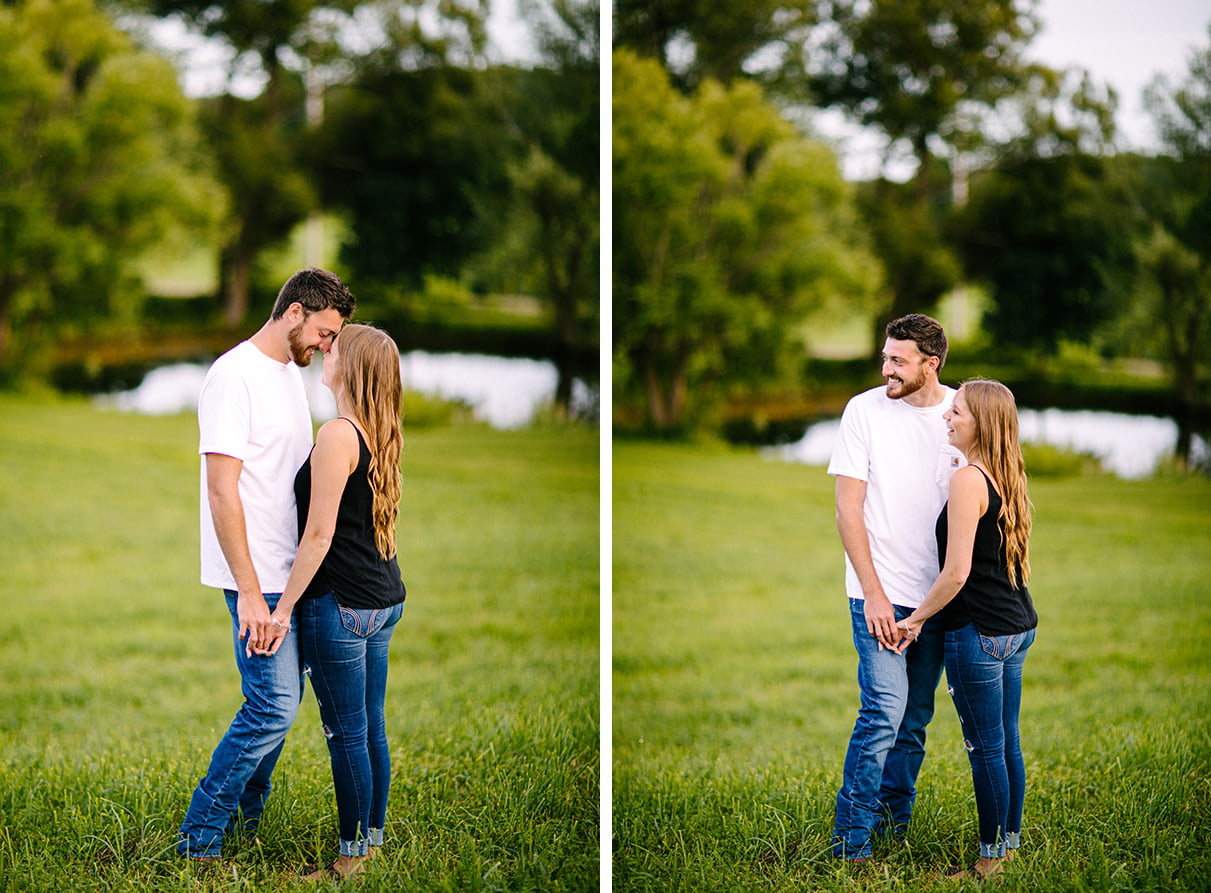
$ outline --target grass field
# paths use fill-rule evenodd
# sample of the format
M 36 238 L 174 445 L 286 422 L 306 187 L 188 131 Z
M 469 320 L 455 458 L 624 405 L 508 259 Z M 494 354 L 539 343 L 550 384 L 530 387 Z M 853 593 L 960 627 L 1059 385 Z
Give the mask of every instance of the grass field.
M 857 710 L 856 664 L 844 595 L 842 552 L 833 522 L 832 482 L 822 469 L 783 464 L 724 448 L 617 442 L 613 454 L 613 750 L 614 886 L 620 891 L 954 890 L 963 885 L 942 878 L 949 865 L 972 862 L 978 853 L 970 774 L 953 708 L 941 686 L 909 845 L 875 849 L 880 867 L 862 870 L 840 865 L 828 855 L 833 809 L 845 748 Z M 1021 855 L 991 888 L 1001 891 L 1203 891 L 1211 889 L 1211 613 L 1211 480 L 1177 477 L 1130 483 L 1104 477 L 1037 480 L 1032 590 L 1042 622 L 1026 666 L 1022 730 L 1030 777 Z
M 231 849 L 236 875 L 198 874 L 173 856 L 176 833 L 192 790 L 241 700 L 223 597 L 197 583 L 198 465 L 194 417 L 150 418 L 99 411 L 85 403 L 0 396 L 0 462 L 9 475 L 0 500 L 7 592 L 0 624 L 0 891 L 121 890 L 270 890 L 294 888 L 289 872 L 336 855 L 336 818 L 330 771 L 313 695 L 309 691 L 274 778 L 277 786 L 255 844 Z M 409 591 L 408 608 L 393 640 L 387 712 L 395 768 L 386 847 L 357 888 L 370 891 L 580 891 L 597 889 L 599 873 L 598 439 L 595 431 L 565 427 L 501 433 L 476 425 L 406 432 L 400 562 Z

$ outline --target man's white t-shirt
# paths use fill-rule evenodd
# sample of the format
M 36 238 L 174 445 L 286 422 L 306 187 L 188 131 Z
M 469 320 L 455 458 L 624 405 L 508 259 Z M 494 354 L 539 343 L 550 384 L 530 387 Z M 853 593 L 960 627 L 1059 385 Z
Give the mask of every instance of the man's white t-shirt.
M 284 591 L 298 546 L 299 536 L 293 480 L 312 447 L 312 423 L 300 369 L 292 362 L 283 364 L 267 356 L 251 342 L 246 340 L 218 358 L 205 376 L 198 404 L 201 464 L 201 580 L 204 585 L 231 590 L 238 588 L 218 541 L 209 504 L 205 453 L 219 453 L 243 461 L 238 487 L 244 511 L 249 550 L 263 593 Z
M 934 523 L 947 499 L 950 477 L 966 463 L 960 451 L 948 444 L 943 416 L 950 406 L 956 391 L 946 386 L 943 402 L 924 409 L 886 395 L 886 386 L 878 386 L 851 398 L 843 414 L 838 437 L 827 472 L 866 481 L 864 519 L 870 542 L 873 562 L 884 591 L 893 604 L 914 608 L 920 605 L 939 572 Z M 864 599 L 863 591 L 847 553 L 846 558 L 846 588 L 849 598 Z

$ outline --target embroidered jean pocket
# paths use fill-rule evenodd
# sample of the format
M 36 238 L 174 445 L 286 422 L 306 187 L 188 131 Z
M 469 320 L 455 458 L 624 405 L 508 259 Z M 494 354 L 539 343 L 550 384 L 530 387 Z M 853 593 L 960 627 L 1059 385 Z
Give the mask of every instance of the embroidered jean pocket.
M 1005 660 L 1012 656 L 1018 649 L 1023 639 L 1023 634 L 1014 634 L 1002 636 L 986 636 L 980 633 L 979 637 L 982 650 L 996 660 Z
M 346 630 L 356 636 L 363 638 L 369 637 L 383 627 L 389 613 L 383 609 L 358 609 L 339 606 L 339 610 L 342 624 Z

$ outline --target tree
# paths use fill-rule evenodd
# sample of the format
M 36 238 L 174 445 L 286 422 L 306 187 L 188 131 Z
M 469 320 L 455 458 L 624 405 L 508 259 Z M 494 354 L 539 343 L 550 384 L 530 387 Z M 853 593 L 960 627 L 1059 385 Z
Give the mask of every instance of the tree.
M 1051 351 L 1063 340 L 1085 343 L 1120 310 L 1112 280 L 1130 267 L 1132 228 L 1126 195 L 1111 172 L 1111 162 L 1102 157 L 1074 154 L 1045 158 L 1008 159 L 997 168 L 973 178 L 970 203 L 955 225 L 969 277 L 987 284 L 993 308 L 984 317 L 984 326 L 1002 347 Z
M 616 45 L 657 60 L 683 92 L 691 92 L 707 77 L 726 84 L 741 75 L 789 76 L 800 82 L 803 65 L 802 52 L 807 32 L 816 21 L 816 0 L 749 0 L 737 3 L 722 3 L 711 0 L 616 0 L 614 32 Z M 754 58 L 772 46 L 778 48 L 776 69 L 771 72 L 767 63 Z
M 1152 225 L 1150 237 L 1140 246 L 1139 257 L 1144 289 L 1151 297 L 1150 305 L 1165 334 L 1165 355 L 1173 376 L 1175 390 L 1186 416 L 1199 404 L 1207 405 L 1205 396 L 1211 357 L 1211 143 L 1211 45 L 1191 52 L 1185 79 L 1176 86 L 1159 76 L 1146 92 L 1146 99 L 1170 159 L 1157 159 L 1156 169 L 1168 175 L 1168 188 L 1160 190 L 1161 201 L 1147 202 Z M 1183 461 L 1188 460 L 1191 434 L 1188 420 L 1182 419 L 1178 456 Z
M 480 206 L 483 196 L 507 191 L 507 156 L 500 150 L 506 138 L 499 113 L 492 105 L 479 73 L 449 66 L 432 66 L 413 71 L 395 69 L 362 71 L 350 84 L 331 90 L 324 124 L 311 151 L 326 206 L 348 213 L 351 237 L 341 248 L 341 259 L 366 286 L 397 297 L 420 288 L 429 275 L 457 278 L 467 260 L 485 248 L 492 229 Z
M 520 251 L 514 257 L 536 259 L 538 264 L 518 264 L 533 269 L 533 292 L 547 298 L 554 310 L 554 341 L 559 376 L 555 406 L 565 414 L 570 406 L 576 354 L 582 345 L 596 345 L 600 304 L 599 283 L 599 141 L 599 93 L 600 73 L 599 10 L 597 1 L 555 0 L 546 16 L 537 3 L 523 1 L 522 10 L 536 27 L 545 65 L 523 76 L 517 109 L 512 118 L 526 153 L 509 167 L 514 200 L 506 220 L 519 237 L 511 241 Z
M 1102 145 L 1112 137 L 1114 94 L 1099 94 L 1091 81 L 1027 63 L 1022 54 L 1039 26 L 1030 3 L 1024 11 L 1016 0 L 831 0 L 821 18 L 829 23 L 809 64 L 810 102 L 842 109 L 857 122 L 886 136 L 885 161 L 910 159 L 914 171 L 905 190 L 883 185 L 876 192 L 879 202 L 866 207 L 881 255 L 888 267 L 891 287 L 874 323 L 878 332 L 887 320 L 914 311 L 928 311 L 957 281 L 960 265 L 948 236 L 951 207 L 962 205 L 968 168 L 993 165 L 1007 155 L 1050 155 L 1070 152 L 1084 144 Z M 993 137 L 997 131 L 1012 134 L 1006 141 Z M 905 234 L 896 228 L 901 222 L 909 228 Z
M 179 90 L 174 71 L 164 59 L 139 50 L 88 0 L 31 0 L 0 8 L 0 362 L 11 367 L 47 334 L 83 331 L 114 314 L 132 316 L 140 291 L 131 261 L 176 224 L 204 227 L 220 202 L 205 167 L 189 105 Z
M 381 68 L 385 63 L 422 67 L 459 55 L 468 62 L 479 54 L 485 39 L 486 0 L 241 0 L 130 0 L 144 5 L 156 16 L 179 16 L 204 35 L 225 41 L 233 48 L 232 68 L 261 75 L 265 87 L 257 96 L 240 102 L 232 93 L 217 103 L 209 132 L 219 151 L 224 179 L 231 196 L 231 211 L 220 256 L 220 279 L 227 322 L 235 325 L 247 312 L 255 259 L 262 251 L 282 241 L 316 204 L 301 157 L 313 121 L 306 112 L 305 96 L 320 97 L 325 80 L 345 77 L 359 57 Z
M 619 49 L 613 63 L 614 336 L 616 393 L 641 392 L 649 424 L 666 431 L 694 423 L 720 396 L 720 390 L 756 384 L 778 376 L 793 353 L 793 327 L 811 309 L 831 300 L 863 300 L 878 276 L 877 266 L 861 246 L 850 194 L 828 149 L 797 134 L 751 83 L 737 82 L 730 89 L 708 80 L 692 98 L 676 94 L 659 64 Z

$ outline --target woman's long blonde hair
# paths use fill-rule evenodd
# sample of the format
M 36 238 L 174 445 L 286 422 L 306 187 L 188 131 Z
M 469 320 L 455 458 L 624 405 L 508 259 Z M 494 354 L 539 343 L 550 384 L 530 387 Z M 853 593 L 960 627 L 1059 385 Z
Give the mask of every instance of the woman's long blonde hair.
M 1018 412 L 1012 392 L 1000 382 L 985 380 L 973 380 L 963 383 L 961 389 L 975 424 L 976 446 L 1002 499 L 998 522 L 1005 548 L 1009 578 L 1015 588 L 1022 588 L 1028 583 L 1030 575 L 1029 540 L 1032 524 L 1031 514 L 1033 507 L 1028 496 L 1025 469 L 1020 446 Z
M 400 457 L 403 440 L 401 425 L 403 414 L 399 350 L 392 338 L 381 330 L 365 325 L 349 324 L 338 334 L 341 386 L 356 420 L 366 433 L 370 455 L 368 476 L 373 496 L 372 509 L 376 548 L 383 560 L 396 555 L 396 526 L 401 495 L 401 474 Z

